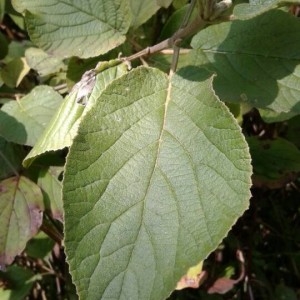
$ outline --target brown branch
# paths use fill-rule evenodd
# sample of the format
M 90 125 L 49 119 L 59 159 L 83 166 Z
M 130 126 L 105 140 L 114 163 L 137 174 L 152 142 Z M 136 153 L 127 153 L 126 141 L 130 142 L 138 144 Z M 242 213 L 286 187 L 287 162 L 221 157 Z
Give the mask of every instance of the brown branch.
M 204 28 L 207 23 L 207 22 L 203 20 L 199 15 L 195 20 L 185 27 L 180 29 L 174 33 L 171 37 L 153 46 L 145 48 L 139 52 L 132 55 L 128 57 L 122 58 L 123 61 L 132 61 L 141 57 L 151 55 L 155 53 L 159 52 L 165 49 L 172 48 L 175 46 L 178 41 L 183 39 L 197 32 L 203 28 Z

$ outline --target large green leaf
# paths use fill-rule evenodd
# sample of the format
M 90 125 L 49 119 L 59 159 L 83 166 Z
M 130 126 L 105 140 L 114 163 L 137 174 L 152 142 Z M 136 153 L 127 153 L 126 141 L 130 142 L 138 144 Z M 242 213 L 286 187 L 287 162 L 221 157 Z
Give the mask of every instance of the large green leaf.
M 249 3 L 243 3 L 235 6 L 233 13 L 235 18 L 238 19 L 244 20 L 252 18 L 264 13 L 272 9 L 279 7 L 285 6 L 289 6 L 293 4 L 299 4 L 300 2 L 299 0 L 250 0 Z
M 43 216 L 43 198 L 42 193 L 38 186 L 25 177 L 22 176 L 18 177 L 14 177 L 0 181 L 0 192 L 1 196 L 0 207 L 0 221 L 1 225 L 0 230 L 0 269 L 2 269 L 13 261 L 15 256 L 21 253 L 29 239 L 36 234 L 42 222 Z
M 126 299 L 137 300 L 166 298 L 189 268 L 205 258 L 216 247 L 248 205 L 251 169 L 247 145 L 235 120 L 224 104 L 217 99 L 212 91 L 211 80 L 199 80 L 200 69 L 187 68 L 169 80 L 165 74 L 158 70 L 141 67 L 114 81 L 97 100 L 97 104 L 87 114 L 80 125 L 78 133 L 70 149 L 67 161 L 63 187 L 65 218 L 65 244 L 70 270 L 81 299 Z
M 105 53 L 119 45 L 125 41 L 125 35 L 131 23 L 131 17 L 129 0 L 79 0 L 75 1 L 71 0 L 60 1 L 52 0 L 13 0 L 13 4 L 16 10 L 25 14 L 25 18 L 29 34 L 32 41 L 41 48 L 51 54 L 64 57 L 77 56 L 84 58 L 96 56 Z
M 209 27 L 196 35 L 191 43 L 194 49 L 194 64 L 203 65 L 218 75 L 214 81 L 214 88 L 217 94 L 222 100 L 230 102 L 244 102 L 259 108 L 265 108 L 278 113 L 300 113 L 300 90 L 299 83 L 300 69 L 299 65 L 300 59 L 300 42 L 299 38 L 300 24 L 296 18 L 282 11 L 274 10 L 250 20 L 244 21 L 235 21 L 231 23 L 224 23 Z
M 122 64 L 103 71 L 97 75 L 95 85 L 88 101 L 87 106 L 78 103 L 77 96 L 80 91 L 73 91 L 68 95 L 66 97 L 58 110 L 49 123 L 47 127 L 33 148 L 24 160 L 23 165 L 27 167 L 39 156 L 47 152 L 59 150 L 71 145 L 76 134 L 78 126 L 82 118 L 86 113 L 95 103 L 95 95 L 101 94 L 104 88 L 112 81 L 127 72 L 127 68 L 125 64 Z
M 4 137 L 7 140 L 15 143 L 33 146 L 46 127 L 51 118 L 58 108 L 62 100 L 62 97 L 50 87 L 46 86 L 39 86 L 35 88 L 27 95 L 20 100 L 10 102 L 4 105 L 3 106 L 0 111 L 0 135 Z

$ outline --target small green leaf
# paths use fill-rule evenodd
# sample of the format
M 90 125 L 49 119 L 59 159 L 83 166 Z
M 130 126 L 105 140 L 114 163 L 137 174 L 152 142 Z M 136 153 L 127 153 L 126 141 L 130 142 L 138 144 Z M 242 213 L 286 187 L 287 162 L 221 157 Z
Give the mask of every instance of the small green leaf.
M 56 114 L 54 116 L 34 147 L 24 160 L 23 165 L 27 167 L 39 156 L 46 152 L 59 150 L 71 145 L 76 134 L 78 126 L 86 112 L 92 107 L 95 102 L 94 100 L 94 92 L 97 95 L 102 92 L 105 87 L 112 81 L 127 72 L 123 64 L 106 70 L 97 75 L 95 86 L 86 107 L 81 104 L 77 103 L 77 92 L 71 92 L 64 100 Z
M 289 111 L 291 112 L 274 112 L 273 110 L 265 109 L 259 109 L 260 116 L 261 116 L 264 121 L 264 122 L 268 123 L 281 122 L 292 118 L 297 115 L 298 115 L 297 112 Z
M 31 270 L 22 268 L 23 267 L 13 265 L 13 266 L 8 267 L 6 272 L 0 272 L 0 277 L 2 282 L 7 282 L 8 288 L 0 287 L 0 300 L 16 300 L 25 299 L 28 295 L 34 284 L 34 280 L 41 280 L 41 275 L 35 275 Z
M 76 133 L 79 122 L 84 109 L 84 106 L 76 102 L 76 93 L 69 94 L 64 100 L 55 115 L 54 115 L 29 154 L 26 157 L 23 163 L 24 167 L 28 167 L 36 157 L 50 151 L 54 151 L 62 149 L 70 146 L 74 137 Z
M 78 56 L 84 58 L 93 57 L 105 53 L 121 44 L 125 41 L 125 35 L 131 23 L 131 18 L 129 0 L 91 0 L 87 1 L 83 0 L 74 1 L 70 0 L 61 1 L 51 0 L 13 0 L 13 5 L 17 11 L 24 13 L 28 31 L 32 41 L 38 46 L 50 54 L 63 57 Z
M 48 55 L 47 53 L 40 49 L 31 47 L 31 48 L 26 49 L 25 53 L 25 57 L 29 67 L 35 70 L 39 73 L 40 76 L 43 76 L 55 73 L 65 68 L 65 66 L 62 60 L 62 59 Z
M 42 212 L 44 208 L 42 192 L 38 186 L 25 177 L 22 176 L 6 179 L 0 182 L 0 192 L 1 196 L 0 207 L 0 221 L 1 225 L 0 230 L 0 269 L 4 269 L 6 264 L 7 265 L 11 264 L 15 256 L 21 253 L 24 249 L 28 240 L 36 234 L 42 222 L 43 215 Z
M 62 97 L 50 87 L 46 86 L 39 86 L 35 88 L 27 95 L 20 100 L 10 102 L 4 105 L 3 106 L 0 111 L 0 135 L 4 137 L 7 140 L 15 143 L 33 146 L 46 127 L 49 121 L 60 105 Z
M 1 77 L 4 83 L 8 86 L 13 88 L 18 86 L 26 75 L 27 75 L 30 69 L 30 68 L 27 63 L 25 58 L 15 58 L 4 66 L 1 70 Z
M 185 6 L 175 11 L 168 20 L 162 29 L 161 33 L 160 34 L 160 40 L 163 40 L 168 38 L 174 34 L 180 27 L 184 18 L 185 14 L 186 14 L 188 9 L 189 9 L 189 5 L 185 5 Z M 194 9 L 192 14 L 190 18 L 190 20 L 193 20 L 197 13 L 198 13 L 196 9 Z
M 55 244 L 55 242 L 47 236 L 44 232 L 40 231 L 35 237 L 28 241 L 27 245 L 26 246 L 26 253 L 29 257 L 34 258 L 39 258 L 45 260 L 49 260 L 47 259 L 51 257 L 51 251 L 52 251 Z
M 254 171 L 253 177 L 253 181 L 256 186 L 267 186 L 271 188 L 281 187 L 294 178 L 295 174 L 300 171 L 300 151 L 295 145 L 283 139 L 279 138 L 275 140 L 259 140 L 253 137 L 247 139 L 250 149 Z
M 249 20 L 224 23 L 209 27 L 197 34 L 192 41 L 194 60 L 192 64 L 197 65 L 202 65 L 217 75 L 214 81 L 214 88 L 217 94 L 225 102 L 243 102 L 258 108 L 268 109 L 278 113 L 291 113 L 300 114 L 300 93 L 299 80 L 300 68 L 299 64 L 300 60 L 300 42 L 298 34 L 300 30 L 300 22 L 294 17 L 282 11 L 274 10 Z
M 27 48 L 32 47 L 32 43 L 29 41 L 26 40 L 22 42 L 12 41 L 11 41 L 8 46 L 8 53 L 6 57 L 3 60 L 4 63 L 8 63 L 15 59 L 19 59 L 24 57 L 25 56 L 25 52 Z
M 8 178 L 9 177 L 19 171 L 22 166 L 22 160 L 23 160 L 25 156 L 25 152 L 23 148 L 19 145 L 7 142 L 4 138 L 0 137 L 0 179 Z
M 70 149 L 67 161 L 63 185 L 63 193 L 65 216 L 65 244 L 70 270 L 81 299 L 165 299 L 175 287 L 178 281 L 190 267 L 202 260 L 217 246 L 236 220 L 248 206 L 251 169 L 248 147 L 235 120 L 225 105 L 216 98 L 211 87 L 211 79 L 198 81 L 201 69 L 186 68 L 170 80 L 162 71 L 141 67 L 114 81 L 107 87 L 97 100 L 97 105 L 92 107 L 80 124 L 79 131 Z
M 21 29 L 25 31 L 26 29 L 25 24 L 24 17 L 13 8 L 11 1 L 5 0 L 1 0 L 5 2 L 5 11 L 17 26 Z M 24 39 L 22 39 L 22 44 L 24 41 Z
M 51 212 L 52 217 L 57 220 L 63 222 L 63 206 L 61 190 L 62 190 L 62 185 L 58 178 L 59 174 L 62 172 L 62 168 L 58 167 L 53 167 L 46 169 L 42 169 L 39 174 L 38 183 L 37 181 L 38 186 L 42 189 L 44 195 L 45 209 Z

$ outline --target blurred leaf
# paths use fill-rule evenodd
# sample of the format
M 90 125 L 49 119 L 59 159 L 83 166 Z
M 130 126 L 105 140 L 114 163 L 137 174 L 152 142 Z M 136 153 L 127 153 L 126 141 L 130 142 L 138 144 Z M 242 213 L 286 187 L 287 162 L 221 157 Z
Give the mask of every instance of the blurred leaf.
M 287 286 L 283 284 L 279 284 L 281 285 L 277 285 L 275 291 L 275 300 L 297 300 L 298 298 L 296 294 L 292 289 Z
M 0 3 L 0 22 L 1 24 L 5 11 L 5 0 L 1 0 Z
M 8 267 L 6 272 L 0 272 L 0 277 L 1 281 L 7 282 L 8 288 L 0 286 L 0 300 L 15 300 L 26 299 L 29 293 L 33 286 L 35 280 L 41 280 L 41 275 L 35 275 L 31 270 L 22 268 L 23 267 L 13 265 Z
M 121 44 L 125 41 L 125 35 L 131 23 L 131 18 L 129 0 L 91 0 L 89 1 L 79 0 L 75 2 L 71 0 L 60 1 L 52 0 L 43 1 L 37 0 L 13 0 L 12 2 L 15 8 L 19 12 L 24 13 L 28 31 L 31 39 L 36 45 L 50 54 L 62 57 L 78 56 L 82 58 L 86 58 L 100 55 L 105 53 Z
M 178 9 L 187 4 L 188 0 L 173 0 L 172 2 L 172 6 L 176 9 Z
M 300 41 L 298 34 L 300 30 L 300 23 L 298 19 L 282 11 L 274 10 L 249 20 L 228 22 L 208 27 L 196 35 L 192 40 L 193 52 L 193 65 L 201 65 L 217 75 L 214 81 L 214 88 L 217 94 L 225 102 L 243 102 L 258 108 L 266 108 L 278 113 L 293 113 L 300 114 L 300 88 L 299 84 L 300 68 Z
M 65 245 L 71 273 L 81 299 L 129 299 L 133 300 L 140 299 L 163 299 L 169 295 L 188 268 L 202 260 L 216 247 L 235 221 L 248 206 L 251 169 L 248 149 L 240 129 L 224 104 L 216 98 L 211 86 L 211 79 L 199 81 L 193 68 L 188 68 L 169 79 L 167 75 L 158 70 L 140 67 L 117 79 L 107 86 L 80 124 L 79 131 L 69 151 L 63 185 L 63 194 L 65 214 Z
M 0 31 L 0 46 L 1 44 L 0 51 L 0 59 L 2 59 L 7 55 L 8 51 L 8 43 L 6 38 Z M 0 5 L 1 7 L 1 3 Z
M 33 237 L 37 232 L 42 222 L 43 216 L 42 212 L 44 208 L 42 192 L 38 186 L 25 177 L 21 176 L 19 177 L 14 177 L 0 181 L 0 212 L 1 210 L 0 219 L 1 226 L 0 229 L 0 269 L 4 269 L 6 264 L 7 265 L 11 264 L 15 257 L 23 251 L 29 239 Z
M 156 0 L 157 5 L 161 6 L 159 7 L 163 7 L 167 8 L 171 4 L 173 0 Z
M 0 111 L 0 134 L 7 140 L 15 143 L 33 146 L 46 127 L 49 121 L 58 108 L 63 98 L 49 86 L 38 86 L 20 100 L 10 102 L 4 105 L 3 106 Z
M 283 186 L 294 178 L 296 172 L 300 172 L 300 150 L 293 144 L 281 138 L 277 138 L 276 140 L 259 140 L 254 137 L 247 138 L 250 149 L 254 171 L 253 178 L 253 183 L 257 186 L 266 186 L 270 188 L 278 188 Z
M 22 160 L 23 160 L 25 156 L 25 152 L 23 148 L 19 145 L 7 142 L 6 140 L 1 137 L 0 138 L 0 179 L 7 178 L 12 175 L 15 175 L 15 172 L 18 172 L 22 166 Z
M 169 6 L 171 1 L 169 0 L 150 0 L 146 1 L 142 0 L 130 0 L 130 4 L 132 13 L 132 18 L 131 27 L 137 27 L 144 23 L 154 15 L 157 11 L 159 9 L 164 6 L 164 7 L 168 7 Z
M 32 258 L 39 258 L 44 260 L 48 260 L 48 258 L 51 254 L 51 252 L 53 249 L 55 242 L 51 239 L 43 232 L 39 232 L 35 237 L 28 241 L 28 242 L 26 246 L 26 254 Z
M 39 176 L 37 185 L 38 184 L 42 190 L 44 195 L 45 208 L 50 211 L 53 218 L 62 222 L 63 222 L 63 212 L 62 189 L 62 185 L 58 178 L 59 174 L 57 174 L 57 169 L 62 173 L 62 168 L 58 167 L 49 167 L 51 168 L 41 170 Z
M 173 35 L 180 27 L 184 18 L 185 15 L 189 7 L 189 4 L 188 4 L 183 7 L 175 11 L 168 20 L 162 29 L 159 39 L 162 40 L 166 39 Z M 195 8 L 190 18 L 192 21 L 197 14 L 197 10 Z M 183 47 L 185 46 L 184 44 Z
M 288 140 L 292 143 L 295 144 L 300 150 L 300 141 L 299 137 L 300 127 L 300 115 L 289 120 L 287 124 L 288 125 L 288 129 L 286 134 L 285 137 Z
M 150 66 L 157 68 L 166 73 L 168 73 L 169 72 L 172 59 L 173 51 L 171 50 L 172 51 L 168 51 L 168 53 L 159 53 L 149 57 L 148 62 Z M 193 62 L 191 55 L 189 55 L 190 51 L 189 49 L 184 49 L 186 50 L 181 50 L 179 57 L 178 65 L 178 69 L 187 66 L 191 65 Z
M 71 92 L 64 100 L 56 114 L 55 114 L 47 127 L 34 147 L 24 160 L 23 165 L 27 167 L 39 156 L 47 152 L 59 150 L 70 146 L 77 132 L 77 129 L 80 122 L 85 113 L 92 107 L 95 102 L 94 100 L 94 93 L 99 94 L 110 82 L 126 73 L 127 70 L 123 64 L 106 70 L 97 75 L 95 86 L 93 91 L 89 99 L 87 106 L 77 103 L 77 93 Z
M 68 65 L 67 74 L 67 79 L 71 82 L 67 83 L 72 86 L 80 80 L 85 71 L 95 68 L 95 67 L 99 61 L 99 57 L 92 58 L 86 59 L 81 59 L 77 57 L 72 57 L 69 61 Z
M 7 55 L 3 60 L 4 63 L 8 63 L 16 59 L 20 59 L 24 57 L 25 56 L 25 52 L 28 47 L 32 47 L 32 43 L 29 41 L 24 40 L 22 43 L 17 41 L 11 41 L 8 46 L 8 51 Z
M 4 66 L 1 70 L 1 77 L 4 83 L 8 86 L 14 88 L 12 87 L 17 87 L 28 73 L 30 69 L 30 67 L 28 66 L 25 58 L 16 58 L 11 61 Z
M 47 53 L 40 49 L 31 47 L 31 48 L 26 49 L 25 53 L 25 57 L 29 67 L 35 70 L 39 73 L 40 76 L 43 76 L 58 72 L 59 71 L 65 68 L 65 66 L 62 60 L 62 59 L 48 55 Z
M 252 18 L 253 18 L 270 10 L 279 7 L 285 6 L 289 6 L 292 4 L 300 4 L 300 0 L 287 0 L 289 1 L 283 0 L 250 0 L 249 3 L 243 3 L 235 6 L 234 9 L 233 13 L 236 19 L 245 20 Z
M 21 29 L 25 31 L 26 30 L 25 23 L 23 16 L 14 9 L 11 3 L 13 1 L 9 0 L 2 0 L 0 1 L 5 1 L 5 10 L 6 12 L 16 25 Z
M 292 118 L 296 115 L 298 115 L 298 113 L 296 112 L 290 111 L 292 112 L 277 112 L 267 109 L 259 109 L 260 116 L 261 116 L 264 121 L 264 122 L 269 123 L 280 122 L 291 119 Z
M 234 286 L 236 282 L 236 281 L 229 278 L 223 277 L 218 279 L 213 283 L 213 285 L 208 289 L 208 293 L 211 294 L 216 293 L 220 294 L 224 294 L 231 290 Z

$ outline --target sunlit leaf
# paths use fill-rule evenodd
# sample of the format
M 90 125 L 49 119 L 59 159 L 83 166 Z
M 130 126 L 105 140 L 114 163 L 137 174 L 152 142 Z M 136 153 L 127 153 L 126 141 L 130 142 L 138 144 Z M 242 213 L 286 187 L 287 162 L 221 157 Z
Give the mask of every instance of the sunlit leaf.
M 69 0 L 62 1 L 50 0 L 13 0 L 13 5 L 17 11 L 24 13 L 28 31 L 31 39 L 35 44 L 50 54 L 54 54 L 58 56 L 65 57 L 78 56 L 84 58 L 96 56 L 105 53 L 121 44 L 125 41 L 125 35 L 131 23 L 131 17 L 129 0 L 79 0 L 75 1 Z
M 94 89 L 88 100 L 87 107 L 77 102 L 77 93 L 75 92 L 70 93 L 64 100 L 56 114 L 55 114 L 44 132 L 34 147 L 23 162 L 24 166 L 29 166 L 35 158 L 47 152 L 59 150 L 70 146 L 77 132 L 77 129 L 80 122 L 85 113 L 92 107 L 95 102 L 93 99 L 95 98 L 94 93 L 97 95 L 101 94 L 103 90 L 110 82 L 126 73 L 128 69 L 121 65 L 103 71 L 97 76 Z
M 187 68 L 170 79 L 163 73 L 157 70 L 145 67 L 136 69 L 114 81 L 104 91 L 82 121 L 68 156 L 63 185 L 63 193 L 65 216 L 65 244 L 71 273 L 81 299 L 165 299 L 175 287 L 178 281 L 190 267 L 202 260 L 217 246 L 236 220 L 248 206 L 251 169 L 248 148 L 237 124 L 225 105 L 216 98 L 211 88 L 211 79 L 199 80 L 199 73 L 204 71 Z
M 201 65 L 217 75 L 214 81 L 214 88 L 217 94 L 223 101 L 234 102 L 243 102 L 258 108 L 264 108 L 279 113 L 300 113 L 300 88 L 299 83 L 300 69 L 299 65 L 300 61 L 300 41 L 298 33 L 300 29 L 300 22 L 294 17 L 282 11 L 274 10 L 250 20 L 229 22 L 211 26 L 200 32 L 193 38 L 192 45 L 194 49 L 194 65 Z

